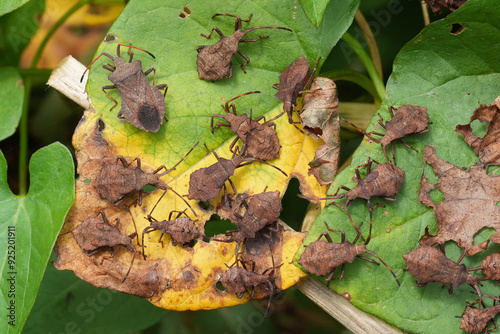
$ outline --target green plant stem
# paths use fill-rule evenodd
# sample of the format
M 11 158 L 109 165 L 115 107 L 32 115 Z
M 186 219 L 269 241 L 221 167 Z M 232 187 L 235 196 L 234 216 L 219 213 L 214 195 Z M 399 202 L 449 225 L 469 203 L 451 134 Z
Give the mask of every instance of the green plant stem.
M 354 51 L 362 61 L 371 79 L 376 90 L 377 94 L 374 98 L 379 101 L 382 101 L 385 96 L 385 86 L 374 64 L 369 56 L 359 42 L 353 38 L 350 34 L 346 32 L 342 38 Z
M 27 191 L 27 174 L 28 152 L 28 110 L 31 91 L 32 81 L 30 77 L 24 79 L 25 92 L 22 111 L 19 128 L 19 146 L 20 144 L 19 153 L 19 177 L 18 181 L 19 195 L 25 195 Z
M 374 36 L 369 24 L 367 22 L 365 18 L 359 9 L 358 10 L 355 15 L 355 19 L 361 29 L 366 40 L 367 41 L 371 56 L 371 58 L 381 78 L 383 78 L 383 72 L 381 59 L 380 54 L 377 43 Z
M 28 112 L 33 76 L 50 74 L 50 71 L 37 69 L 36 68 L 47 43 L 59 27 L 73 14 L 84 5 L 88 4 L 92 0 L 81 0 L 67 11 L 48 31 L 38 48 L 32 60 L 30 68 L 26 69 L 21 69 L 20 71 L 25 77 L 24 81 L 25 89 L 25 94 L 21 118 L 19 126 L 19 140 L 20 144 L 19 155 L 19 194 L 22 195 L 26 194 L 27 190 L 27 175 L 28 153 Z
M 59 27 L 74 13 L 83 6 L 92 1 L 90 0 L 81 0 L 67 11 L 64 15 L 59 18 L 54 25 L 50 28 L 42 41 L 39 46 L 34 56 L 31 64 L 31 68 L 35 68 L 39 61 L 42 53 L 48 41 Z

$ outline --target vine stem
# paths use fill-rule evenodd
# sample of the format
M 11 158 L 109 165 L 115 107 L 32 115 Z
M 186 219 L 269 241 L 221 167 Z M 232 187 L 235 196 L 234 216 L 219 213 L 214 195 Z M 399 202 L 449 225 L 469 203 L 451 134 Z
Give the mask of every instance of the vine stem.
M 24 98 L 22 112 L 19 127 L 19 163 L 18 170 L 19 177 L 18 181 L 19 185 L 19 195 L 25 195 L 27 191 L 27 176 L 28 154 L 28 110 L 32 86 L 32 80 L 31 76 L 36 73 L 36 67 L 48 42 L 55 32 L 67 19 L 79 9 L 90 2 L 92 0 L 81 0 L 70 8 L 64 15 L 59 18 L 49 30 L 38 47 L 33 58 L 29 69 L 25 70 L 26 77 L 24 80 Z
M 426 26 L 430 24 L 430 20 L 428 8 L 427 4 L 423 1 L 421 1 L 422 14 L 423 14 L 424 25 Z
M 376 40 L 370 27 L 362 13 L 359 8 L 355 15 L 355 19 L 362 31 L 368 44 L 372 60 L 381 78 L 383 78 L 383 72 L 381 59 L 380 54 Z
M 354 51 L 358 56 L 363 63 L 375 88 L 378 95 L 374 98 L 381 102 L 385 96 L 385 86 L 371 58 L 366 52 L 360 43 L 355 39 L 347 32 L 341 37 Z

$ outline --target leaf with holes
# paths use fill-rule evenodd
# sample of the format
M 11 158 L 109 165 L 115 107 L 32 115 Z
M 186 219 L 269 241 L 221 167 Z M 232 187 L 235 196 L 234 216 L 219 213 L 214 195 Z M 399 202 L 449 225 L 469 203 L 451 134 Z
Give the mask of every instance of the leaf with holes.
M 402 48 L 395 60 L 392 74 L 387 83 L 387 95 L 379 111 L 384 120 L 390 120 L 388 106 L 414 105 L 428 108 L 430 132 L 406 137 L 404 141 L 417 149 L 418 153 L 397 142 L 395 151 L 398 166 L 405 172 L 405 179 L 394 203 L 373 197 L 370 204 L 383 203 L 385 208 L 378 207 L 373 212 L 373 235 L 368 247 L 382 258 L 396 274 L 401 282 L 400 288 L 385 267 L 358 260 L 346 265 L 344 278 L 339 281 L 332 281 L 329 287 L 340 294 L 349 293 L 352 304 L 408 332 L 417 333 L 456 333 L 460 326 L 460 319 L 454 317 L 463 313 L 466 301 L 471 302 L 475 301 L 471 286 L 464 285 L 450 294 L 437 283 L 429 284 L 422 288 L 417 287 L 411 273 L 403 271 L 405 264 L 402 255 L 418 247 L 418 242 L 428 225 L 432 234 L 437 231 L 437 222 L 433 210 L 419 203 L 418 195 L 423 168 L 423 154 L 425 145 L 434 145 L 438 156 L 456 166 L 471 166 L 478 162 L 478 157 L 460 134 L 455 132 L 455 126 L 468 123 L 479 102 L 488 106 L 498 97 L 500 84 L 500 64 L 497 56 L 500 51 L 500 23 L 495 19 L 500 13 L 495 0 L 469 0 L 465 5 L 444 19 L 431 24 Z M 353 188 L 356 184 L 354 169 L 370 157 L 382 163 L 386 159 L 380 144 L 365 139 L 354 155 L 351 165 L 338 175 L 330 190 L 332 194 L 342 185 Z M 357 234 L 344 210 L 333 205 L 326 208 L 316 220 L 305 241 L 306 245 L 317 239 L 321 232 L 326 232 L 323 223 L 327 221 L 331 228 L 345 230 L 348 240 L 352 241 Z M 355 224 L 364 223 L 361 228 L 364 238 L 368 235 L 370 216 L 364 199 L 355 199 L 349 207 L 349 212 Z M 488 250 L 462 261 L 468 268 L 479 266 L 489 253 L 500 251 L 497 245 L 490 244 Z M 446 255 L 455 262 L 463 251 L 453 243 L 446 243 Z M 498 295 L 498 287 L 495 282 L 486 281 L 481 288 L 482 293 L 488 295 Z M 495 231 L 487 228 L 479 231 L 474 237 L 474 244 L 478 244 L 489 238 Z M 367 131 L 384 132 L 375 115 Z M 442 195 L 436 189 L 430 195 L 436 203 Z M 452 33 L 454 24 L 460 24 L 464 29 L 459 33 Z M 330 232 L 334 242 L 340 241 L 340 233 Z M 426 176 L 430 177 L 431 167 L 426 166 Z M 345 199 L 336 199 L 339 204 L 344 204 Z M 302 247 L 294 259 L 298 261 Z M 436 184 L 437 176 L 429 181 Z M 361 177 L 365 177 L 364 171 L 361 167 Z
M 148 298 L 154 304 L 167 309 L 183 310 L 207 309 L 245 303 L 250 297 L 239 299 L 235 295 L 217 290 L 216 283 L 227 267 L 234 263 L 236 242 L 221 242 L 200 237 L 193 242 L 173 245 L 169 235 L 154 229 L 147 229 L 150 225 L 179 218 L 189 227 L 188 217 L 202 232 L 205 223 L 215 211 L 224 192 L 206 204 L 187 199 L 192 172 L 216 164 L 216 158 L 204 148 L 204 144 L 222 158 L 231 159 L 230 145 L 236 136 L 225 127 L 211 131 L 211 116 L 223 112 L 221 105 L 230 99 L 243 93 L 257 90 L 262 91 L 234 101 L 238 114 L 253 112 L 253 119 L 262 116 L 269 120 L 281 113 L 284 107 L 274 96 L 272 85 L 278 82 L 280 73 L 286 66 L 301 55 L 313 59 L 326 56 L 351 23 L 360 1 L 332 1 L 326 12 L 332 20 L 324 21 L 317 29 L 293 3 L 274 1 L 259 5 L 243 1 L 236 1 L 218 4 L 198 0 L 189 2 L 173 1 L 167 6 L 156 1 L 131 1 L 110 30 L 115 37 L 113 43 L 101 45 L 97 53 L 106 52 L 116 57 L 117 43 L 127 43 L 152 53 L 155 58 L 135 48 L 133 58 L 142 60 L 143 72 L 154 66 L 157 71 L 147 76 L 150 83 L 169 85 L 165 100 L 167 119 L 156 133 L 143 131 L 117 117 L 123 101 L 118 92 L 112 89 L 106 90 L 120 105 L 110 111 L 115 102 L 102 92 L 102 87 L 111 85 L 107 71 L 100 66 L 108 64 L 108 57 L 101 57 L 92 67 L 87 85 L 93 108 L 88 110 L 75 131 L 73 140 L 79 165 L 76 200 L 57 243 L 57 269 L 71 269 L 81 278 L 99 287 L 106 287 Z M 298 178 L 305 194 L 311 196 L 322 196 L 326 191 L 307 171 L 318 145 L 312 138 L 305 136 L 282 117 L 274 120 L 281 149 L 279 158 L 269 161 L 270 166 L 258 161 L 237 169 L 230 178 L 239 193 L 255 194 L 265 191 L 279 191 L 282 197 L 291 176 Z M 199 34 L 208 34 L 215 25 L 226 35 L 234 33 L 234 18 L 222 16 L 212 17 L 216 13 L 230 13 L 246 18 L 252 13 L 251 22 L 243 22 L 243 29 L 258 26 L 278 26 L 291 28 L 293 32 L 282 30 L 268 30 L 269 37 L 254 43 L 242 43 L 238 49 L 251 59 L 244 73 L 237 64 L 246 61 L 237 54 L 233 59 L 234 74 L 232 78 L 212 82 L 198 79 L 196 46 L 214 43 L 219 39 L 214 35 L 209 42 Z M 289 263 L 304 236 L 301 232 L 285 231 L 282 240 L 276 248 L 283 265 L 275 272 L 282 277 L 278 289 L 286 289 L 305 274 Z M 95 222 L 103 230 L 119 232 L 125 241 L 114 247 L 98 247 L 97 240 L 90 240 L 95 247 L 81 248 L 75 239 L 76 226 Z M 133 206 L 140 201 L 136 190 L 141 190 L 142 183 L 135 182 L 118 196 L 105 195 L 101 188 L 107 181 L 126 186 L 117 176 L 138 172 L 139 161 L 134 158 L 140 158 L 141 180 L 151 177 L 149 193 L 142 191 L 142 204 Z M 167 174 L 157 169 L 163 165 L 167 169 L 177 166 Z M 121 47 L 122 57 L 128 61 L 127 48 Z M 250 39 L 259 36 L 256 31 L 244 37 Z M 233 192 L 227 181 L 229 195 Z M 199 140 L 199 145 L 187 155 Z M 128 88 L 141 90 L 143 86 Z M 130 206 L 130 213 L 124 208 Z

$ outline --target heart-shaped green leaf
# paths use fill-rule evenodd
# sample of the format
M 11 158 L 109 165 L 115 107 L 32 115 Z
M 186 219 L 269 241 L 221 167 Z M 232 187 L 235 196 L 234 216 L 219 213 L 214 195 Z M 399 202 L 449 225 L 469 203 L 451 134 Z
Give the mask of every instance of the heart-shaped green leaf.
M 370 204 L 383 203 L 386 208 L 377 208 L 373 213 L 373 230 L 372 239 L 367 248 L 377 253 L 393 270 L 401 282 L 400 288 L 387 269 L 359 259 L 346 266 L 344 280 L 332 281 L 330 287 L 338 293 L 349 293 L 354 305 L 387 321 L 406 331 L 416 333 L 458 333 L 461 319 L 455 317 L 462 314 L 467 302 L 477 299 L 470 293 L 473 289 L 465 283 L 451 294 L 437 282 L 421 288 L 417 287 L 411 273 L 402 270 L 406 267 L 402 255 L 418 247 L 418 241 L 427 226 L 435 233 L 437 224 L 433 211 L 419 202 L 417 198 L 423 169 L 422 156 L 425 145 L 435 145 L 437 156 L 458 166 L 471 166 L 478 161 L 477 156 L 455 129 L 457 124 L 467 124 L 474 110 L 482 103 L 488 105 L 500 94 L 500 63 L 497 58 L 500 51 L 500 24 L 497 18 L 500 12 L 495 0 L 469 0 L 464 6 L 444 19 L 431 24 L 404 47 L 395 60 L 393 72 L 387 86 L 387 95 L 379 111 L 384 120 L 390 120 L 388 106 L 398 107 L 406 104 L 422 106 L 428 109 L 430 124 L 428 133 L 407 137 L 404 141 L 418 149 L 417 153 L 396 142 L 397 166 L 405 171 L 405 181 L 395 203 L 373 198 Z M 365 163 L 369 157 L 382 163 L 386 161 L 379 144 L 365 140 L 354 155 L 351 166 L 338 175 L 330 190 L 332 194 L 341 184 L 351 188 L 357 184 L 353 180 L 355 167 Z M 332 228 L 346 230 L 347 240 L 352 241 L 356 234 L 344 211 L 333 205 L 326 208 L 315 222 L 305 242 L 305 246 L 318 238 L 319 234 L 326 231 L 324 221 Z M 365 222 L 362 228 L 363 236 L 367 236 L 369 225 L 369 216 L 365 200 L 357 199 L 347 208 L 355 223 Z M 490 252 L 499 252 L 499 247 L 490 245 L 488 251 L 463 260 L 468 268 L 478 266 Z M 498 284 L 487 280 L 481 288 L 483 294 L 498 296 Z M 456 261 L 462 252 L 454 243 L 446 243 L 447 256 Z M 494 231 L 484 230 L 477 234 L 475 244 L 485 240 Z M 368 131 L 384 132 L 377 123 L 379 118 L 375 116 Z M 329 232 L 336 243 L 340 241 L 340 233 Z M 344 204 L 344 199 L 336 201 Z M 473 274 L 481 276 L 480 271 Z M 297 260 L 302 250 L 296 256 Z
M 23 326 L 32 307 L 50 255 L 56 239 L 66 215 L 74 199 L 74 170 L 72 157 L 68 149 L 61 144 L 54 143 L 36 152 L 31 159 L 29 166 L 31 174 L 31 182 L 29 191 L 26 196 L 15 196 L 10 190 L 7 183 L 7 165 L 4 157 L 0 154 L 0 241 L 0 252 L 3 256 L 1 274 L 2 280 L 0 285 L 2 293 L 0 301 L 0 306 L 4 311 L 4 318 L 9 320 L 1 322 L 0 332 L 5 333 L 19 333 Z

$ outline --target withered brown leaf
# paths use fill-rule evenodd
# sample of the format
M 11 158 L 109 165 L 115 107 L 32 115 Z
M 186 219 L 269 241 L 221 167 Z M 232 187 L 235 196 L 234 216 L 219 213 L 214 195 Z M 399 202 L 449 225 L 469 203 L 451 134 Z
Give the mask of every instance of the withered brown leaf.
M 465 141 L 471 146 L 479 157 L 479 161 L 483 164 L 488 165 L 500 165 L 500 96 L 489 106 L 482 104 L 474 112 L 468 124 L 456 126 L 456 131 L 463 136 Z M 476 120 L 482 122 L 489 122 L 486 135 L 483 137 L 477 137 L 473 135 L 473 130 L 471 126 L 472 122 Z
M 300 117 L 304 130 L 315 138 L 321 138 L 325 143 L 316 151 L 314 159 L 310 163 L 309 175 L 314 175 L 320 185 L 327 185 L 331 183 L 335 177 L 337 172 L 340 149 L 340 125 L 339 121 L 337 88 L 333 80 L 327 78 L 315 77 L 311 85 L 310 92 L 303 98 L 303 106 Z
M 426 177 L 422 174 L 421 187 L 418 198 L 424 205 L 433 207 L 438 224 L 438 235 L 425 234 L 420 240 L 420 244 L 430 246 L 443 243 L 448 240 L 453 240 L 457 242 L 458 246 L 466 250 L 469 257 L 487 248 L 488 240 L 477 245 L 473 245 L 473 239 L 475 234 L 484 227 L 494 228 L 500 233 L 500 207 L 496 205 L 500 198 L 500 176 L 495 176 L 487 173 L 483 166 L 477 165 L 472 167 L 468 170 L 464 170 L 438 157 L 433 146 L 426 146 L 423 157 L 423 162 L 431 165 L 434 171 L 439 177 L 439 182 L 435 184 L 430 183 Z M 438 203 L 432 201 L 430 193 L 435 187 L 444 194 L 444 200 Z

